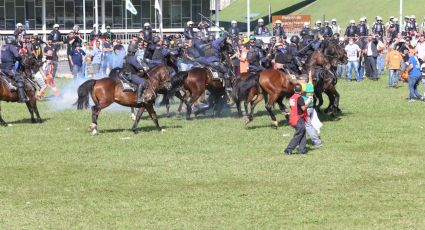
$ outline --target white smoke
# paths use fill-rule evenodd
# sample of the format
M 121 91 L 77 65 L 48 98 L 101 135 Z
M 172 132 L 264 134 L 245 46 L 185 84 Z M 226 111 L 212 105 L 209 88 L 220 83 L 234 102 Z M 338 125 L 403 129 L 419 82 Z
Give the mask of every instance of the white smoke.
M 78 100 L 78 87 L 86 81 L 86 79 L 79 79 L 75 80 L 67 80 L 67 82 L 58 87 L 59 92 L 59 96 L 51 97 L 48 101 L 49 107 L 49 111 L 54 112 L 66 110 L 76 110 L 76 106 L 72 105 Z M 122 106 L 116 103 L 112 104 L 103 111 L 108 111 L 119 112 L 126 111 L 130 112 L 130 108 Z M 94 105 L 90 95 L 90 106 Z

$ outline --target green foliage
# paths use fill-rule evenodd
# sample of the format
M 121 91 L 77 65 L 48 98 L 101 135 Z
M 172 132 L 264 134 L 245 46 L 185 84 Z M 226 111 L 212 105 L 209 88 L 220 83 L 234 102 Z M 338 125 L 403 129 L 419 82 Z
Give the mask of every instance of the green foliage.
M 263 105 L 259 105 L 254 121 L 246 127 L 240 118 L 230 117 L 212 119 L 204 116 L 188 121 L 176 117 L 160 119 L 160 123 L 167 131 L 163 133 L 155 132 L 152 120 L 146 119 L 140 122 L 141 134 L 135 135 L 129 130 L 132 123 L 128 112 L 101 112 L 99 120 L 100 135 L 91 136 L 86 130 L 91 120 L 91 112 L 71 110 L 52 112 L 47 102 L 40 103 L 40 113 L 46 121 L 42 124 L 31 124 L 27 122 L 28 112 L 23 104 L 2 103 L 3 118 L 12 123 L 12 127 L 0 128 L 0 229 L 201 229 L 205 228 L 308 229 L 424 229 L 425 197 L 423 191 L 425 180 L 423 141 L 425 137 L 423 116 L 425 104 L 421 102 L 408 103 L 406 97 L 408 92 L 406 83 L 397 89 L 386 89 L 387 80 L 372 82 L 367 80 L 360 83 L 338 82 L 343 113 L 335 121 L 325 116 L 321 136 L 324 146 L 305 155 L 283 156 L 283 151 L 294 132 L 284 121 L 278 129 L 272 129 Z

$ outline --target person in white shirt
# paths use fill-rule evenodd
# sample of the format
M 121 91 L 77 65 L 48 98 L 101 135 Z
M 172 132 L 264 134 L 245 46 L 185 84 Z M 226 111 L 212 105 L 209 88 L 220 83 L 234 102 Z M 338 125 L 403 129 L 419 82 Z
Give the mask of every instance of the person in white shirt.
M 418 54 L 418 59 L 419 59 L 421 63 L 425 62 L 425 39 L 423 34 L 421 32 L 419 35 L 419 39 L 416 45 L 416 47 Z
M 347 69 L 346 74 L 346 80 L 351 82 L 352 78 L 352 69 L 354 68 L 355 73 L 355 77 L 358 82 L 361 81 L 361 77 L 359 73 L 359 59 L 361 51 L 360 47 L 356 44 L 354 42 L 353 38 L 350 38 L 348 43 L 345 48 L 346 54 L 347 52 L 348 61 L 346 69 Z

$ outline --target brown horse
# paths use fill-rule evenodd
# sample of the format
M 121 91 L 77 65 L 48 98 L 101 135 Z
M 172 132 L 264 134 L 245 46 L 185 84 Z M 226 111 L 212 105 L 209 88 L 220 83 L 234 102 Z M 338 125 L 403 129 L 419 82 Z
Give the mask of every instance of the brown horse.
M 36 102 L 36 90 L 32 84 L 31 84 L 26 78 L 24 82 L 26 93 L 26 94 L 29 100 L 25 103 L 31 116 L 31 120 L 33 124 L 37 122 L 42 123 L 42 120 L 39 113 Z M 2 73 L 0 73 L 0 101 L 13 102 L 18 102 L 18 94 L 16 90 L 11 91 L 9 87 L 9 81 L 11 80 L 6 80 L 7 76 Z M 8 125 L 3 119 L 1 115 L 1 105 L 0 107 L 0 124 L 4 126 L 8 126 Z M 34 114 L 34 112 L 37 118 L 38 119 L 35 119 Z M 20 74 L 22 73 L 17 73 Z
M 264 98 L 263 91 L 258 83 L 258 77 L 256 74 L 248 73 L 243 73 L 233 82 L 232 98 L 236 105 L 238 111 L 238 115 L 243 117 L 246 124 L 253 120 L 253 115 L 255 106 Z M 244 103 L 244 113 L 241 109 L 241 104 L 242 100 Z M 250 111 L 248 115 L 248 101 L 250 104 Z
M 111 70 L 110 77 L 97 80 L 88 80 L 78 87 L 78 99 L 76 103 L 78 109 L 87 109 L 89 105 L 89 93 L 95 105 L 91 107 L 92 111 L 92 123 L 89 128 L 89 131 L 93 134 L 98 134 L 97 125 L 97 121 L 100 111 L 115 102 L 121 105 L 129 107 L 144 108 L 147 110 L 158 131 L 162 130 L 159 125 L 156 113 L 153 107 L 156 97 L 156 93 L 163 88 L 170 89 L 171 87 L 170 79 L 168 69 L 166 65 L 161 64 L 149 70 L 147 74 L 148 76 L 147 80 L 148 84 L 144 94 L 145 102 L 143 103 L 137 104 L 136 92 L 131 91 L 127 92 L 123 92 L 119 79 L 119 75 L 123 72 L 118 68 Z M 140 117 L 137 117 L 133 125 L 132 130 L 136 133 L 138 132 L 137 127 Z

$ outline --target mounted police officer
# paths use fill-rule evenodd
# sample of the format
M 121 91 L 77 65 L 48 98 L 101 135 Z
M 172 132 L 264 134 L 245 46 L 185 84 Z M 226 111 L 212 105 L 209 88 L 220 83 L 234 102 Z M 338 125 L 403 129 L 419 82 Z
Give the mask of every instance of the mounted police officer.
M 25 102 L 29 99 L 27 99 L 24 87 L 24 80 L 22 75 L 18 74 L 16 74 L 14 69 L 15 63 L 16 61 L 20 61 L 20 57 L 16 46 L 16 41 L 14 37 L 10 36 L 6 38 L 6 44 L 1 47 L 1 71 L 9 77 L 13 79 L 17 82 L 19 102 Z
M 47 37 L 51 39 L 53 43 L 58 43 L 62 42 L 62 39 L 61 34 L 59 30 L 59 25 L 57 24 L 56 23 L 53 27 L 53 29 Z
M 130 46 L 128 49 L 128 53 L 126 57 L 125 58 L 125 62 L 123 68 L 124 73 L 128 80 L 137 85 L 136 98 L 137 96 L 137 104 L 144 103 L 143 92 L 147 85 L 147 83 L 145 79 L 140 76 L 144 75 L 145 71 L 142 65 L 139 63 L 135 54 L 137 50 L 135 46 Z
M 208 43 L 202 47 L 204 52 L 203 51 L 204 56 L 202 56 L 196 59 L 197 62 L 205 66 L 209 66 L 223 74 L 225 80 L 227 91 L 230 86 L 230 84 L 228 80 L 229 78 L 230 69 L 225 65 L 221 62 L 221 47 L 223 43 L 227 42 L 227 36 L 221 37 L 217 39 L 214 38 L 214 35 L 210 34 L 208 37 Z
M 164 64 L 164 60 L 169 51 L 167 46 L 168 44 L 168 40 L 165 39 L 165 40 L 161 42 L 160 38 L 157 36 L 155 36 L 153 40 L 154 44 L 155 44 L 155 48 L 153 53 L 152 58 L 149 64 L 149 67 L 152 68 L 160 64 Z
M 339 24 L 338 26 L 337 21 L 336 19 L 332 19 L 331 22 L 331 26 L 330 26 L 332 30 L 333 35 L 334 34 L 336 33 L 340 34 L 341 30 Z
M 264 20 L 262 18 L 258 19 L 258 24 L 254 29 L 254 35 L 258 35 L 262 36 L 267 35 L 265 36 L 270 35 L 270 31 L 269 30 L 264 24 Z
M 363 37 L 366 37 L 368 34 L 368 29 L 366 24 L 365 19 L 363 16 L 361 19 L 360 17 L 359 25 L 358 23 L 357 30 L 359 35 Z
M 418 31 L 418 27 L 416 22 L 416 18 L 415 15 L 411 15 L 413 16 L 410 16 L 409 20 L 406 24 L 405 29 L 406 32 L 408 32 L 408 35 L 412 36 L 416 34 Z
M 346 29 L 345 34 L 346 37 L 353 37 L 358 33 L 358 29 L 356 25 L 355 24 L 355 20 L 350 20 L 350 24 L 349 25 Z
M 153 39 L 152 33 L 152 29 L 150 23 L 146 22 L 147 23 L 144 23 L 143 33 L 144 39 L 145 40 L 149 42 L 152 42 L 152 37 Z
M 193 28 L 193 23 L 194 25 L 193 21 L 188 21 L 187 23 L 187 27 L 184 28 L 184 35 L 186 39 L 193 39 L 193 38 L 195 35 Z
M 301 38 L 304 39 L 304 37 L 308 36 L 310 29 L 311 31 L 310 24 L 309 22 L 304 22 L 303 28 L 300 33 Z
M 284 36 L 285 34 L 285 33 L 284 29 L 282 25 L 282 21 L 280 20 L 276 20 L 275 22 L 275 26 L 273 28 L 273 36 Z
M 333 34 L 332 29 L 329 24 L 329 21 L 325 21 L 324 24 L 324 25 L 321 30 L 320 33 L 321 33 L 323 37 L 328 38 L 330 38 L 332 35 Z
M 264 58 L 264 55 L 261 49 L 261 45 L 259 48 L 255 36 L 251 35 L 249 39 L 248 48 L 247 59 L 249 63 L 249 71 L 252 72 L 258 73 L 260 71 L 264 69 L 261 65 L 260 61 Z
M 239 35 L 239 28 L 237 26 L 237 22 L 236 20 L 232 20 L 231 22 L 231 26 L 228 28 L 228 32 L 232 35 L 237 34 L 235 35 Z
M 20 45 L 18 44 L 21 43 L 25 41 L 25 36 L 27 35 L 26 31 L 23 27 L 22 23 L 17 23 L 16 26 L 16 28 L 14 32 L 15 40 L 16 45 Z
M 372 32 L 373 34 L 377 34 L 380 35 L 381 39 L 382 39 L 385 33 L 385 27 L 383 23 L 382 22 L 382 18 L 380 16 L 376 16 L 376 21 L 373 25 L 372 28 Z
M 300 74 L 301 74 L 302 67 L 302 63 L 300 58 L 298 55 L 299 46 L 300 38 L 297 36 L 295 35 L 290 38 L 291 45 L 290 43 L 289 48 L 289 50 L 292 57 L 292 63 L 293 65 L 291 69 L 292 70 L 297 73 Z

